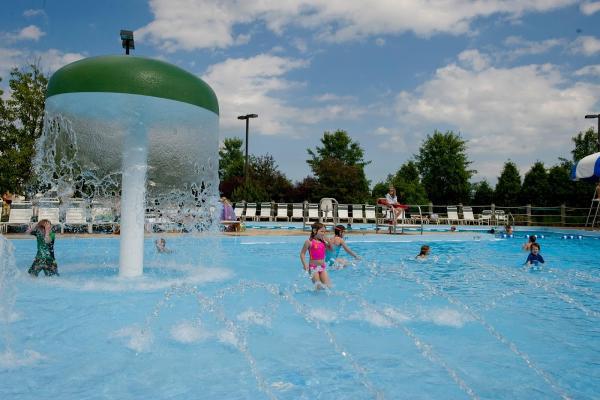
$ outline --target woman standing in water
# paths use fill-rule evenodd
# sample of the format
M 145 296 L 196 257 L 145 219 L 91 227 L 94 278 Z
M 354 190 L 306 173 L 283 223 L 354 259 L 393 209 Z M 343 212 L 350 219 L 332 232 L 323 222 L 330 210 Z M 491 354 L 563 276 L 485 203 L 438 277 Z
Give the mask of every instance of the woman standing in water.
M 28 273 L 37 277 L 40 271 L 43 270 L 46 276 L 59 275 L 54 253 L 55 234 L 52 230 L 52 225 L 49 220 L 43 219 L 32 229 L 28 229 L 28 233 L 36 236 L 37 242 L 37 252 L 31 267 L 29 268 Z

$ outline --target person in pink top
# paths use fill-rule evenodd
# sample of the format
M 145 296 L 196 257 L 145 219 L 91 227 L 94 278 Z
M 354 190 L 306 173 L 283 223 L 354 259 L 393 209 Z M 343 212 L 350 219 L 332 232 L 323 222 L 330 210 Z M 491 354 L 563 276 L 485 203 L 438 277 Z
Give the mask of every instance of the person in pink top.
M 325 255 L 326 257 L 326 249 L 330 247 L 328 240 L 325 237 L 326 230 L 323 224 L 316 222 L 311 227 L 311 233 L 309 239 L 305 241 L 300 253 L 300 257 L 304 270 L 310 273 L 312 280 L 315 285 L 315 288 L 320 289 L 325 287 L 329 288 L 331 284 L 326 268 Z M 305 256 L 307 251 L 309 252 L 309 262 L 307 263 Z

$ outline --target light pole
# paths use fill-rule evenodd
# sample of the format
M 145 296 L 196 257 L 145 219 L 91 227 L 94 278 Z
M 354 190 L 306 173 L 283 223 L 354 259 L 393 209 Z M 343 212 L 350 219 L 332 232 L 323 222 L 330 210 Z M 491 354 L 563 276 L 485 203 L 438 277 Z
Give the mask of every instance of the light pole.
M 585 115 L 585 118 L 588 119 L 598 119 L 598 130 L 597 132 L 598 136 L 597 145 L 597 149 L 600 153 L 600 114 L 592 114 L 588 115 Z
M 256 114 L 245 114 L 247 115 L 243 115 L 236 117 L 240 120 L 245 120 L 246 122 L 246 130 L 245 151 L 245 155 L 244 176 L 244 182 L 245 186 L 247 186 L 248 176 L 248 143 L 249 123 L 249 119 L 253 118 L 257 118 L 259 116 Z

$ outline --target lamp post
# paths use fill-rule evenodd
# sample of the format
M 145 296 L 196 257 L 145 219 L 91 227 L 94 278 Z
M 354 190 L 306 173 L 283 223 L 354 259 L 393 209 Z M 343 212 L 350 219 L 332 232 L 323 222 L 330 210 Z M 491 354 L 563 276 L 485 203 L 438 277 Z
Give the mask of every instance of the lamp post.
M 129 50 L 131 49 L 135 49 L 133 33 L 133 31 L 127 30 L 122 30 L 120 31 L 120 35 L 122 42 L 122 46 L 126 51 L 126 55 L 129 55 Z
M 588 119 L 598 119 L 598 128 L 597 135 L 598 133 L 597 149 L 600 153 L 600 114 L 588 114 L 590 115 L 585 115 L 585 118 Z
M 243 115 L 236 117 L 240 120 L 245 120 L 246 122 L 246 130 L 245 151 L 245 155 L 244 176 L 244 181 L 245 185 L 247 185 L 248 175 L 248 143 L 249 123 L 249 119 L 253 118 L 257 118 L 259 116 L 256 114 L 245 114 L 247 115 Z

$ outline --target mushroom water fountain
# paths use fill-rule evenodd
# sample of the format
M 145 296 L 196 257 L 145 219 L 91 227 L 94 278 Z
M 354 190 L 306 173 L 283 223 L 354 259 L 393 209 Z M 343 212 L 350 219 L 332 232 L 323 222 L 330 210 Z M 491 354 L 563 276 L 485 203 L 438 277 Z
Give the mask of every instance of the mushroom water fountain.
M 95 201 L 120 198 L 120 248 L 119 277 L 135 277 L 143 274 L 143 256 L 145 212 L 149 205 L 185 231 L 210 230 L 218 203 L 218 101 L 211 87 L 194 75 L 163 61 L 131 56 L 101 56 L 81 60 L 67 65 L 55 72 L 48 83 L 44 132 L 36 145 L 35 167 L 41 186 L 57 193 L 64 203 L 73 196 Z

